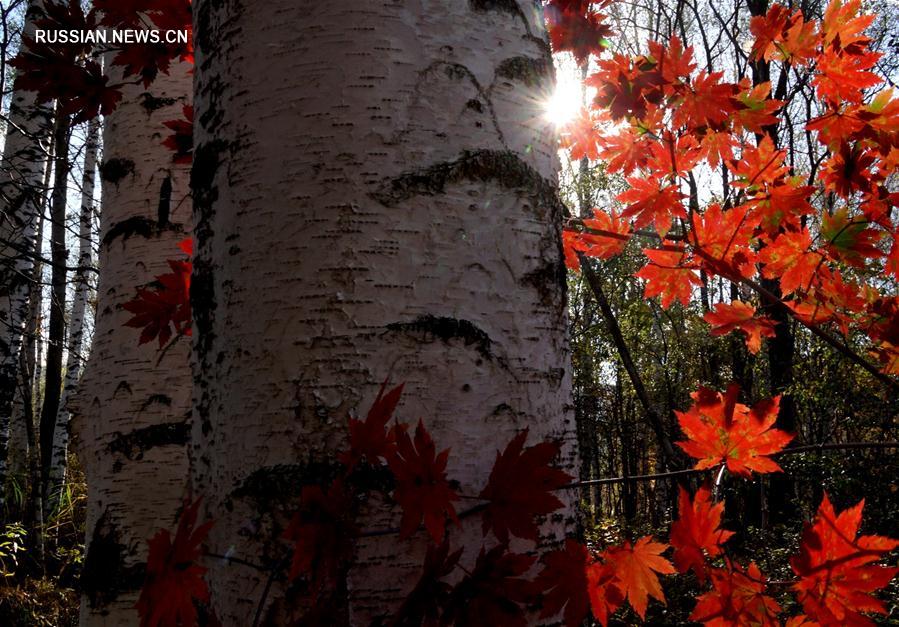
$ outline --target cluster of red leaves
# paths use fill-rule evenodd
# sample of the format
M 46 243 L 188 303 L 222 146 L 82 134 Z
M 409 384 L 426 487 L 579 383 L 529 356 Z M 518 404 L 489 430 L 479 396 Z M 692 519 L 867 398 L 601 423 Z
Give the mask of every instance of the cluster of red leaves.
M 767 580 L 754 563 L 744 567 L 725 556 L 723 546 L 735 533 L 721 527 L 725 503 L 715 503 L 709 486 L 702 487 L 693 495 L 680 488 L 678 517 L 671 526 L 668 545 L 648 536 L 597 549 L 568 538 L 560 549 L 542 554 L 538 567 L 537 557 L 510 550 L 510 536 L 537 541 L 539 519 L 563 506 L 553 492 L 566 486 L 571 477 L 551 465 L 560 452 L 558 444 L 546 442 L 526 447 L 527 432 L 518 434 L 497 457 L 486 487 L 482 490 L 484 538 L 491 530 L 500 542 L 482 547 L 472 568 L 460 569 L 462 548 L 452 551 L 446 520 L 459 521 L 451 503 L 459 497 L 446 477 L 448 450 L 440 454 L 420 420 L 411 438 L 407 424 L 391 423 L 402 396 L 403 385 L 389 390 L 385 381 L 364 420 L 350 419 L 349 446 L 339 457 L 346 473 L 326 486 L 303 486 L 298 505 L 282 537 L 293 545 L 288 579 L 305 579 L 315 615 L 350 567 L 360 530 L 354 518 L 365 491 L 353 479 L 361 469 L 388 469 L 394 477 L 393 500 L 403 509 L 400 537 L 410 536 L 423 524 L 430 542 L 419 579 L 389 624 L 398 627 L 426 625 L 525 626 L 532 611 L 544 619 L 559 616 L 567 627 L 579 627 L 589 615 L 604 626 L 625 603 L 644 619 L 651 599 L 666 603 L 659 576 L 692 571 L 706 590 L 698 598 L 690 619 L 711 626 L 750 625 L 777 626 L 781 607 L 767 593 Z M 884 605 L 871 595 L 887 585 L 899 569 L 877 565 L 899 542 L 880 536 L 858 536 L 863 503 L 837 515 L 826 494 L 814 523 L 805 529 L 799 553 L 790 561 L 797 578 L 792 585 L 805 614 L 789 619 L 788 626 L 872 625 L 862 613 L 884 613 Z M 725 395 L 703 390 L 695 395 L 695 406 L 679 418 L 691 441 L 680 445 L 705 467 L 727 464 L 735 473 L 769 472 L 778 468 L 767 456 L 783 448 L 790 436 L 769 428 L 777 401 L 762 402 L 751 409 L 736 402 L 737 390 L 732 387 Z M 187 627 L 196 624 L 196 602 L 207 602 L 209 595 L 198 560 L 210 523 L 196 527 L 199 501 L 183 510 L 174 538 L 163 530 L 149 540 L 148 576 L 138 604 L 143 627 Z M 663 555 L 673 547 L 673 564 Z
M 198 564 L 202 551 L 202 546 L 212 526 L 210 521 L 196 527 L 200 503 L 199 499 L 192 504 L 185 505 L 179 518 L 174 538 L 168 530 L 160 530 L 148 542 L 147 575 L 136 606 L 139 614 L 141 627 L 166 627 L 189 626 L 197 624 L 197 613 L 194 600 L 205 602 L 209 600 L 209 589 L 203 578 L 206 569 Z
M 153 282 L 147 286 L 138 288 L 136 297 L 121 306 L 133 315 L 124 325 L 141 329 L 139 344 L 147 343 L 158 337 L 160 347 L 164 346 L 173 336 L 191 335 L 190 279 L 192 270 L 192 262 L 188 261 L 168 260 L 171 272 L 157 276 Z M 178 245 L 189 258 L 192 253 L 192 239 L 185 239 Z
M 752 289 L 762 279 L 778 280 L 784 306 L 801 324 L 832 325 L 846 336 L 860 330 L 870 338 L 872 352 L 886 374 L 899 374 L 899 318 L 882 314 L 895 311 L 896 297 L 883 294 L 878 278 L 885 273 L 899 279 L 899 230 L 894 216 L 899 197 L 886 183 L 899 164 L 899 100 L 889 88 L 867 98 L 865 91 L 883 82 L 872 70 L 879 57 L 864 32 L 874 17 L 859 14 L 860 0 L 831 0 L 821 20 L 806 19 L 800 11 L 773 4 L 765 15 L 752 17 L 752 60 L 782 63 L 784 72 L 804 73 L 802 81 L 813 86 L 822 112 L 806 128 L 828 154 L 812 178 L 795 176 L 768 131 L 780 123 L 778 115 L 785 103 L 772 98 L 770 83 L 727 82 L 721 72 L 697 70 L 692 49 L 673 36 L 668 42 L 650 42 L 645 55 L 602 55 L 586 83 L 597 90 L 592 106 L 563 131 L 563 145 L 571 149 L 572 158 L 603 159 L 609 172 L 625 175 L 628 188 L 616 197 L 622 206 L 573 223 L 563 236 L 567 264 L 577 270 L 581 256 L 605 259 L 621 252 L 630 239 L 652 227 L 661 244 L 643 251 L 648 263 L 635 274 L 645 281 L 646 298 L 660 297 L 662 306 L 688 305 L 695 299 L 701 276 L 721 276 Z M 740 330 L 752 352 L 760 351 L 762 338 L 774 336 L 775 324 L 748 301 L 720 304 L 705 316 L 717 335 Z M 727 202 L 701 207 L 690 170 L 701 165 L 727 171 Z M 557 48 L 581 57 L 585 50 L 559 34 Z M 590 3 L 564 2 L 559 5 L 590 17 Z M 603 46 L 593 45 L 588 54 L 601 55 Z M 834 201 L 826 207 L 817 199 L 826 197 Z
M 98 62 L 93 59 L 90 43 L 37 43 L 31 36 L 24 36 L 20 52 L 10 63 L 17 71 L 15 89 L 35 92 L 38 102 L 45 103 L 57 101 L 61 112 L 73 115 L 73 121 L 77 123 L 112 111 L 121 99 L 121 93 L 116 86 L 110 85 Z M 83 11 L 79 0 L 70 0 L 66 2 L 47 2 L 44 6 L 44 15 L 35 21 L 35 28 L 48 31 L 59 30 L 87 32 L 95 30 L 98 25 L 95 13 Z
M 24 36 L 20 53 L 9 63 L 18 70 L 15 88 L 34 92 L 39 102 L 58 102 L 62 113 L 72 115 L 75 123 L 111 113 L 122 98 L 121 84 L 112 84 L 95 58 L 107 51 L 100 43 L 95 47 L 82 36 L 76 42 L 58 43 L 38 42 L 32 37 Z M 102 28 L 180 30 L 189 32 L 192 27 L 191 0 L 95 0 L 91 9 L 85 13 L 79 0 L 51 0 L 43 4 L 44 15 L 35 21 L 35 28 L 43 30 L 87 33 Z M 112 60 L 112 65 L 119 67 L 125 78 L 138 77 L 147 88 L 160 72 L 166 73 L 175 59 L 193 62 L 192 40 L 188 36 L 188 43 L 172 43 L 135 42 L 124 46 Z

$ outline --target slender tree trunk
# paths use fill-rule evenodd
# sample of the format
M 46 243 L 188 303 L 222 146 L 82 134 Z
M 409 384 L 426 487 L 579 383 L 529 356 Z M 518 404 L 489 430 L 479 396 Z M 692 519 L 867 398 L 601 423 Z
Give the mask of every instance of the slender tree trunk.
M 65 482 L 69 436 L 69 426 L 70 412 L 67 404 L 80 379 L 83 362 L 83 345 L 85 316 L 92 291 L 89 270 L 92 264 L 92 231 L 96 164 L 99 147 L 100 122 L 98 118 L 90 122 L 86 139 L 82 181 L 82 191 L 79 221 L 79 249 L 72 309 L 69 325 L 65 380 L 53 435 L 48 491 L 51 507 L 61 491 Z
M 186 493 L 191 378 L 188 340 L 182 338 L 162 354 L 156 342 L 138 345 L 140 331 L 123 325 L 132 316 L 120 306 L 135 297 L 137 287 L 151 283 L 157 275 L 170 271 L 166 260 L 183 258 L 177 242 L 189 236 L 191 205 L 188 195 L 188 166 L 172 164 L 173 153 L 162 144 L 168 131 L 163 123 L 181 118 L 184 105 L 189 103 L 192 85 L 189 64 L 174 64 L 169 75 L 161 74 L 147 91 L 138 85 L 127 87 L 120 105 L 105 121 L 101 175 L 102 190 L 97 315 L 91 350 L 75 395 L 70 400 L 72 444 L 87 474 L 88 486 L 86 555 L 82 583 L 81 625 L 90 626 L 137 625 L 138 618 L 134 605 L 143 582 L 148 538 L 160 528 L 170 528 Z
M 68 190 L 68 177 L 70 169 L 68 150 L 71 130 L 71 117 L 59 110 L 54 131 L 55 161 L 54 187 L 49 212 L 51 237 L 50 241 L 51 259 L 51 284 L 45 377 L 44 396 L 39 427 L 41 462 L 42 492 L 45 504 L 46 499 L 56 417 L 58 412 L 62 385 L 62 365 L 66 332 L 66 322 L 65 318 L 67 289 L 66 209 Z
M 561 207 L 556 194 L 557 159 L 554 132 L 541 118 L 541 100 L 551 92 L 552 63 L 539 10 L 532 3 L 443 0 L 426 3 L 276 1 L 264 4 L 196 1 L 196 149 L 192 177 L 197 251 L 192 287 L 194 319 L 194 485 L 214 523 L 210 549 L 280 561 L 287 550 L 279 536 L 285 520 L 275 498 L 258 489 L 289 473 L 296 494 L 303 483 L 320 482 L 312 468 L 331 459 L 344 444 L 350 408 L 365 410 L 384 378 L 407 383 L 400 415 L 409 422 L 422 418 L 440 446 L 452 448 L 448 470 L 466 494 L 476 494 L 486 482 L 498 448 L 528 426 L 531 442 L 554 436 L 565 442 L 563 466 L 576 472 L 567 336 L 565 271 L 560 248 Z M 349 623 L 360 626 L 396 608 L 419 574 L 425 541 L 421 533 L 409 543 L 392 536 L 361 540 L 349 581 Z M 250 625 L 265 584 L 257 573 L 213 562 L 208 573 L 214 610 L 223 625 Z M 275 581 L 262 624 L 290 624 L 301 610 L 297 591 Z M 463 560 L 469 567 L 480 545 L 480 522 L 468 518 L 452 540 L 469 548 Z M 537 552 L 555 545 L 572 526 L 573 509 L 546 526 Z M 361 516 L 364 528 L 395 527 L 398 517 L 375 504 Z
M 52 110 L 50 106 L 37 104 L 33 93 L 14 88 L 2 163 L 0 167 L 0 286 L 0 491 L 5 482 L 10 420 L 17 381 L 17 372 L 24 328 L 28 313 L 29 280 L 34 263 L 35 236 L 40 209 L 41 185 L 51 125 Z M 42 15 L 42 0 L 32 0 L 27 11 L 23 35 L 33 34 L 35 20 Z M 0 506 L 4 503 L 0 492 Z
M 19 382 L 15 394 L 10 430 L 9 453 L 9 472 L 12 477 L 24 477 L 27 471 L 30 452 L 26 424 L 26 415 L 33 421 L 37 405 L 35 393 L 39 384 L 38 378 L 41 369 L 40 354 L 42 346 L 40 339 L 42 320 L 43 264 L 40 259 L 43 255 L 43 236 L 48 199 L 47 195 L 53 171 L 53 152 L 52 147 L 46 163 L 40 212 L 35 240 L 35 258 L 29 290 L 29 313 L 25 328 L 22 347 L 20 354 Z

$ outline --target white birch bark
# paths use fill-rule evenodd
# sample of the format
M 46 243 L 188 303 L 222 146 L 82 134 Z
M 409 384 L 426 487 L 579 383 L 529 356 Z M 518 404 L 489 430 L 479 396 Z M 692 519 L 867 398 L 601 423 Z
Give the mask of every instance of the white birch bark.
M 344 446 L 349 408 L 366 409 L 384 378 L 407 383 L 400 415 L 411 423 L 422 417 L 440 447 L 452 447 L 449 470 L 465 494 L 477 494 L 486 482 L 496 454 L 521 428 L 530 428 L 530 442 L 552 437 L 565 441 L 563 466 L 573 470 L 574 438 L 565 306 L 565 276 L 560 243 L 561 208 L 556 198 L 556 152 L 553 131 L 543 122 L 542 103 L 551 92 L 552 65 L 538 3 L 508 0 L 325 3 L 291 0 L 258 3 L 195 1 L 197 51 L 195 157 L 192 177 L 197 253 L 192 287 L 194 312 L 194 487 L 214 521 L 209 550 L 277 562 L 289 550 L 278 537 L 288 516 L 278 505 L 308 482 L 322 480 L 316 466 L 332 464 L 336 450 Z M 391 537 L 363 541 L 349 582 L 349 623 L 359 626 L 395 609 L 419 573 L 425 542 L 420 532 L 410 544 Z M 250 625 L 266 581 L 259 573 L 213 561 L 209 574 L 213 608 L 224 625 Z M 303 610 L 295 592 L 276 580 L 261 624 L 289 624 Z M 476 516 L 453 534 L 456 545 L 466 544 L 468 567 L 480 547 L 480 521 Z M 572 509 L 546 523 L 538 552 L 555 543 L 570 529 Z M 366 529 L 397 525 L 397 511 L 385 517 L 374 507 L 361 522 Z
M 9 120 L 0 173 L 0 489 L 5 482 L 10 420 L 16 385 L 19 355 L 21 348 L 23 331 L 28 315 L 29 280 L 34 263 L 35 238 L 42 192 L 41 185 L 46 161 L 52 114 L 51 106 L 37 104 L 34 93 L 14 88 L 9 115 Z M 36 21 L 42 14 L 43 0 L 31 0 L 26 14 L 23 37 L 33 33 Z
M 13 477 L 23 477 L 27 471 L 27 465 L 30 448 L 26 420 L 34 420 L 35 408 L 40 407 L 39 402 L 35 402 L 40 385 L 41 349 L 40 335 L 42 331 L 42 278 L 43 264 L 40 260 L 43 254 L 43 236 L 48 190 L 52 179 L 54 158 L 52 150 L 46 161 L 40 212 L 35 239 L 35 247 L 36 259 L 32 269 L 32 277 L 29 289 L 29 312 L 24 331 L 22 346 L 20 350 L 20 365 L 17 375 L 19 383 L 16 387 L 10 427 L 10 436 L 8 448 L 9 474 Z
M 68 403 L 80 379 L 83 363 L 85 317 L 92 290 L 89 270 L 92 265 L 92 222 L 93 218 L 96 165 L 99 147 L 100 120 L 96 118 L 89 123 L 85 146 L 81 190 L 81 204 L 79 216 L 79 245 L 74 282 L 75 286 L 72 309 L 69 321 L 65 379 L 53 436 L 53 449 L 49 477 L 48 494 L 52 508 L 65 483 L 69 435 L 69 424 L 70 414 Z
M 172 164 L 172 152 L 162 145 L 168 131 L 163 122 L 181 118 L 183 106 L 190 101 L 192 81 L 187 64 L 175 63 L 169 75 L 160 75 L 147 91 L 138 85 L 127 88 L 120 106 L 105 120 L 103 163 L 100 168 L 102 184 L 98 300 L 93 345 L 75 397 L 70 400 L 72 441 L 86 472 L 88 485 L 87 540 L 81 618 L 83 626 L 123 626 L 139 624 L 134 606 L 143 579 L 148 538 L 160 528 L 170 528 L 183 499 L 188 471 L 186 452 L 190 406 L 189 342 L 183 338 L 161 355 L 157 342 L 138 346 L 140 330 L 123 326 L 131 315 L 120 306 L 135 297 L 137 287 L 170 270 L 165 260 L 184 257 L 177 244 L 188 235 L 191 211 L 187 166 Z

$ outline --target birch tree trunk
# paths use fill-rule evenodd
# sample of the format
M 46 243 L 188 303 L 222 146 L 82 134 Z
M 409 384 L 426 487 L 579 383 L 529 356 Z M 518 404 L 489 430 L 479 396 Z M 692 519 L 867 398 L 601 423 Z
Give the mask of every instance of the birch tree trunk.
M 46 162 L 43 184 L 43 191 L 35 239 L 35 258 L 29 290 L 29 311 L 20 352 L 20 366 L 18 370 L 18 383 L 15 393 L 12 411 L 8 450 L 9 474 L 14 477 L 24 476 L 30 451 L 28 429 L 25 421 L 34 419 L 35 408 L 40 406 L 35 402 L 42 365 L 41 358 L 42 342 L 40 338 L 43 312 L 42 308 L 43 242 L 43 232 L 48 199 L 46 191 L 49 189 L 53 171 L 53 153 L 52 148 Z
M 89 270 L 92 265 L 92 232 L 96 165 L 99 147 L 100 120 L 96 118 L 89 123 L 85 144 L 81 191 L 81 204 L 79 218 L 79 247 L 72 310 L 69 322 L 66 370 L 62 395 L 56 419 L 52 442 L 52 453 L 50 462 L 48 492 L 52 505 L 64 487 L 66 473 L 70 414 L 68 403 L 81 376 L 83 361 L 85 316 L 92 291 Z
M 34 262 L 35 236 L 42 192 L 41 187 L 51 127 L 52 110 L 50 106 L 37 104 L 33 93 L 14 88 L 10 108 L 5 147 L 0 172 L 0 490 L 5 483 L 10 419 L 17 380 L 17 370 L 23 330 L 28 313 L 29 280 Z M 36 20 L 43 15 L 43 0 L 31 0 L 26 14 L 23 37 L 33 33 Z M 0 506 L 3 502 L 3 496 L 0 492 Z
M 170 527 L 185 494 L 188 466 L 186 452 L 190 406 L 189 342 L 182 338 L 162 354 L 156 342 L 138 346 L 140 331 L 123 325 L 131 315 L 120 307 L 135 296 L 136 288 L 154 281 L 154 277 L 170 270 L 165 260 L 183 257 L 177 243 L 188 236 L 191 208 L 188 192 L 188 167 L 172 164 L 172 152 L 162 145 L 167 133 L 164 122 L 181 118 L 183 106 L 190 101 L 192 82 L 189 64 L 173 64 L 170 75 L 160 75 L 147 92 L 139 86 L 128 87 L 118 108 L 104 121 L 104 159 L 100 169 L 102 189 L 97 317 L 92 348 L 75 398 L 70 400 L 72 440 L 87 475 L 88 497 L 86 555 L 82 585 L 81 625 L 115 627 L 139 623 L 134 605 L 144 576 L 147 540 L 158 528 Z
M 552 89 L 552 63 L 538 3 L 526 1 L 454 0 L 337 3 L 285 0 L 263 3 L 195 1 L 197 51 L 195 156 L 192 180 L 197 249 L 192 287 L 194 319 L 194 487 L 214 521 L 209 549 L 278 562 L 287 551 L 279 536 L 287 517 L 279 505 L 286 491 L 297 495 L 303 483 L 317 483 L 344 443 L 349 410 L 367 408 L 384 378 L 407 383 L 400 415 L 409 422 L 422 418 L 440 447 L 452 447 L 448 474 L 461 482 L 461 493 L 476 494 L 485 484 L 497 450 L 527 426 L 532 442 L 552 437 L 565 441 L 564 467 L 573 470 L 575 432 L 571 410 L 565 275 L 560 243 L 561 209 L 556 193 L 557 158 L 553 131 L 543 122 L 542 105 Z M 419 532 L 411 543 L 392 537 L 362 540 L 349 582 L 348 622 L 360 626 L 394 610 L 419 574 L 426 539 Z M 208 576 L 216 616 L 226 625 L 251 625 L 266 579 L 254 571 L 211 562 Z M 275 581 L 261 624 L 291 624 L 302 610 L 295 591 Z M 466 545 L 468 567 L 480 546 L 480 523 L 475 517 L 454 534 L 454 545 Z M 570 529 L 572 509 L 545 525 L 538 552 L 555 543 Z M 397 511 L 385 517 L 375 505 L 360 521 L 365 529 L 397 526 Z

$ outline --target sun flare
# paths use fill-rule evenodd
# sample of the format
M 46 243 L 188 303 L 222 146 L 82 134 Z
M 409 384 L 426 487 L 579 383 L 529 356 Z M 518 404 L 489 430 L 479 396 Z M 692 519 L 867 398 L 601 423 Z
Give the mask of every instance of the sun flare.
M 572 73 L 566 72 L 558 72 L 555 88 L 551 96 L 544 104 L 544 118 L 559 128 L 575 118 L 582 107 L 583 98 L 582 85 Z

